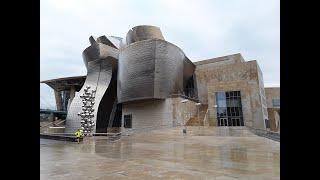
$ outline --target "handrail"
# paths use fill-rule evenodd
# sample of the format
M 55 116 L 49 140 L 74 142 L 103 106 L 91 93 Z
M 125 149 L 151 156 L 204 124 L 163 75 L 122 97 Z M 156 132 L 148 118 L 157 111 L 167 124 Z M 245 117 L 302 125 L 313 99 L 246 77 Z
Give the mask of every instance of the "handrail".
M 244 126 L 247 128 L 252 130 L 264 132 L 268 133 L 272 132 L 273 134 L 274 132 L 262 129 L 254 128 L 255 127 Z
M 260 129 L 246 126 L 247 129 L 253 133 L 259 136 L 261 136 L 277 141 L 281 142 L 280 141 L 280 133 L 276 133 L 271 131 Z

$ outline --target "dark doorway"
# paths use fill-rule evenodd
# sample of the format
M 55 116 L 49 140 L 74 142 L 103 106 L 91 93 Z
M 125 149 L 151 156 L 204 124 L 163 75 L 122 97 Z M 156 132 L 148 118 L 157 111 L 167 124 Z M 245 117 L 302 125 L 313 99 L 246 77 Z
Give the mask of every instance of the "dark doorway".
M 124 128 L 132 128 L 132 115 L 131 114 L 129 115 L 124 115 Z

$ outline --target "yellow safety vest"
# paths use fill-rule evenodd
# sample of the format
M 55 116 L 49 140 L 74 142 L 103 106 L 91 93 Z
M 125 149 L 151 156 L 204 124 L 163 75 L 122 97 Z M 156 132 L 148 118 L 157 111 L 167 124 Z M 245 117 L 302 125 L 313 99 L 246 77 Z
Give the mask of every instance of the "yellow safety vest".
M 81 137 L 81 132 L 80 131 L 76 131 L 75 134 L 76 137 L 79 138 Z

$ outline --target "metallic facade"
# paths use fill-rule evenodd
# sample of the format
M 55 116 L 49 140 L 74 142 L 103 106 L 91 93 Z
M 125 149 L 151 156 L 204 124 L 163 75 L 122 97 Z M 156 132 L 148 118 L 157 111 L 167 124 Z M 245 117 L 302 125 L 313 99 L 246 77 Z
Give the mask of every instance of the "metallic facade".
M 184 90 L 189 80 L 193 75 L 195 68 L 192 62 L 188 59 L 180 48 L 171 43 L 164 40 L 159 28 L 147 26 L 146 28 L 139 26 L 128 32 L 127 39 L 127 46 L 121 50 L 119 55 L 118 84 L 118 102 L 121 103 L 139 100 L 156 99 L 164 99 L 173 94 L 183 94 Z M 138 38 L 130 38 L 131 36 Z
M 66 127 L 65 132 L 70 134 L 81 127 L 81 118 L 77 115 L 82 108 L 82 100 L 79 96 L 84 93 L 84 88 L 89 85 L 91 88 L 96 89 L 95 102 L 93 109 L 94 116 L 93 120 L 95 124 L 100 124 L 97 122 L 98 114 L 106 114 L 104 113 L 98 112 L 100 104 L 108 88 L 112 78 L 116 71 L 117 66 L 118 52 L 119 50 L 105 44 L 100 43 L 96 41 L 92 41 L 93 37 L 90 37 L 91 46 L 84 50 L 83 55 L 83 59 L 87 69 L 87 75 L 86 80 L 82 88 L 79 92 L 75 97 L 71 103 L 69 109 L 67 116 Z M 93 129 L 92 133 L 96 132 L 96 129 Z
M 129 30 L 126 36 L 126 44 L 128 45 L 135 42 L 152 39 L 158 39 L 165 40 L 159 27 L 146 25 L 141 25 L 143 26 L 137 26 Z
M 92 132 L 105 132 L 118 127 L 123 127 L 122 115 L 130 115 L 133 129 L 147 126 L 162 126 L 173 125 L 180 121 L 176 119 L 184 108 L 178 98 L 186 98 L 192 101 L 207 105 L 206 117 L 210 125 L 219 124 L 217 120 L 217 105 L 215 97 L 215 92 L 228 91 L 240 91 L 244 125 L 250 127 L 265 129 L 265 123 L 268 117 L 262 74 L 256 61 L 245 62 L 240 54 L 225 56 L 192 63 L 180 48 L 164 39 L 159 27 L 152 26 L 138 26 L 129 30 L 125 39 L 113 36 L 89 37 L 91 46 L 84 50 L 83 59 L 87 69 L 87 76 L 83 87 L 87 86 L 97 89 L 94 106 L 94 120 L 95 128 Z M 66 101 L 61 100 L 73 97 L 74 92 L 82 86 L 83 80 L 72 80 L 68 77 L 56 80 L 43 81 L 55 90 L 57 105 L 66 107 Z M 84 93 L 82 88 L 72 101 L 68 111 L 66 126 L 66 133 L 73 132 L 81 126 L 81 120 L 77 114 L 81 111 L 82 103 L 79 95 Z M 62 92 L 70 90 L 70 95 Z M 173 117 L 167 117 L 170 113 Z
M 154 100 L 165 99 L 174 94 L 185 94 L 187 87 L 190 92 L 190 87 L 193 88 L 193 77 L 195 69 L 195 65 L 189 60 L 181 49 L 172 43 L 165 41 L 163 36 L 159 28 L 154 26 L 138 26 L 131 29 L 127 34 L 125 43 L 122 38 L 111 36 L 103 36 L 96 38 L 92 36 L 89 39 L 91 45 L 83 51 L 83 60 L 87 70 L 87 76 L 82 88 L 75 96 L 70 105 L 68 110 L 65 133 L 71 133 L 81 127 L 81 117 L 77 115 L 82 109 L 83 104 L 80 95 L 84 93 L 84 89 L 88 87 L 96 89 L 93 108 L 92 122 L 96 126 L 92 129 L 92 133 L 100 132 L 104 132 L 115 123 L 117 127 L 121 126 L 121 122 L 122 104 L 138 100 Z

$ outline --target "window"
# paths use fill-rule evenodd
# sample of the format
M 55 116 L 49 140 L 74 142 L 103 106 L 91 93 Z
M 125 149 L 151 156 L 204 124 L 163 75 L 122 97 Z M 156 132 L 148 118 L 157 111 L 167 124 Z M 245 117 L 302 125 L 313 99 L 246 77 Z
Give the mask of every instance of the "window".
M 230 118 L 227 119 L 227 124 L 224 126 L 232 126 L 232 122 Z
M 132 128 L 132 114 L 128 115 L 124 115 L 124 128 Z
M 240 126 L 240 119 L 236 119 L 237 125 L 238 126 Z
M 226 102 L 226 96 L 224 92 L 217 92 L 216 96 L 217 100 L 217 105 L 220 107 L 227 107 Z
M 230 91 L 228 92 L 216 92 L 217 115 L 217 121 L 218 126 L 244 126 L 242 110 L 241 97 L 240 91 Z
M 232 126 L 236 126 L 236 119 L 233 118 L 232 121 Z
M 272 99 L 273 108 L 274 107 L 280 107 L 280 99 Z
M 270 128 L 270 123 L 268 119 L 265 119 L 265 122 L 266 128 Z
M 227 112 L 227 108 L 223 107 L 222 108 L 218 108 L 217 111 L 217 116 L 220 117 L 226 116 Z

